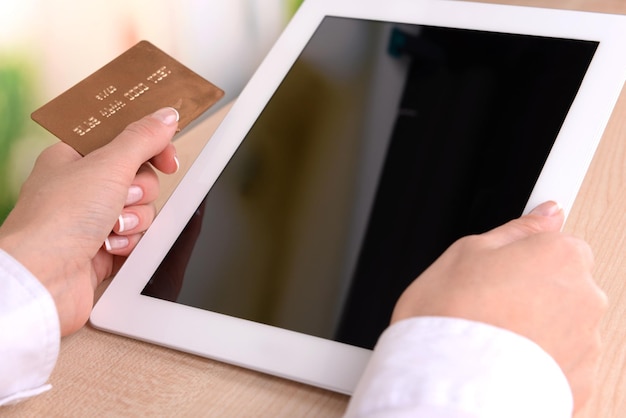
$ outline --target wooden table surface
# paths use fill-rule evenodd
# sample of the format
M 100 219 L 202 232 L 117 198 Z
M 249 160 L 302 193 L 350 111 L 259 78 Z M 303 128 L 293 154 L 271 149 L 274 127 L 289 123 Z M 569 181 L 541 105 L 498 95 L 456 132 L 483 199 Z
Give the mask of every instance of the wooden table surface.
M 110 334 L 86 326 L 78 332 L 62 340 L 61 351 L 57 366 L 51 378 L 52 390 L 24 403 L 0 409 L 0 415 L 20 417 L 49 416 L 79 417 L 92 416 L 187 416 L 288 417 L 313 416 L 328 417 L 341 416 L 348 400 L 346 396 L 138 341 Z M 575 418 L 592 418 L 626 417 L 626 256 L 626 93 L 622 93 L 566 225 L 566 230 L 584 238 L 591 244 L 596 256 L 595 277 L 610 298 L 610 307 L 602 327 L 605 344 L 598 380 L 598 387 L 590 403 Z M 626 0 L 488 0 L 488 2 L 626 14 Z M 184 172 L 202 142 L 191 138 L 190 144 L 179 144 L 179 154 Z M 176 179 L 168 178 L 163 185 L 166 194 L 174 186 Z M 224 109 L 212 119 L 217 121 L 225 113 Z

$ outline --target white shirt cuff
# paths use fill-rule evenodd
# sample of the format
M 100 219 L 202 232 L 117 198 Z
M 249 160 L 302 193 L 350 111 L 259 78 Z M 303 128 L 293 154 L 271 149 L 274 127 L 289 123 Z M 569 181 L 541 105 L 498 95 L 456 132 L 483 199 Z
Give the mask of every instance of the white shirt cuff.
M 521 418 L 570 418 L 573 410 L 573 399 L 567 379 L 554 359 L 531 340 L 506 330 L 482 323 L 455 318 L 433 317 L 416 317 L 396 323 L 385 331 L 379 340 L 366 370 L 350 402 L 346 417 L 393 417 L 416 416 L 440 417 Z
M 42 284 L 24 267 L 5 252 L 0 249 L 0 405 L 10 404 L 36 395 L 49 389 L 50 385 L 46 383 L 55 365 L 59 353 L 60 343 L 60 326 L 55 304 L 51 296 Z

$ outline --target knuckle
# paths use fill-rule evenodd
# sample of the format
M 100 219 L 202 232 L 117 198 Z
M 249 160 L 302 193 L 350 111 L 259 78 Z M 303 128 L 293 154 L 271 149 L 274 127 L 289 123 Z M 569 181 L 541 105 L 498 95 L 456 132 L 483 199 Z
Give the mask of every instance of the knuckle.
M 595 292 L 596 296 L 596 302 L 598 310 L 603 314 L 608 310 L 609 305 L 609 301 L 607 296 L 606 293 L 596 286 Z
M 572 249 L 578 253 L 579 257 L 591 265 L 594 259 L 593 252 L 591 248 L 587 242 L 579 238 L 571 236 L 567 236 Z
M 489 240 L 481 235 L 469 235 L 460 238 L 451 245 L 446 252 L 450 256 L 458 260 L 463 258 L 470 254 L 476 254 L 489 247 Z
M 587 272 L 590 274 L 594 264 L 594 257 L 590 246 L 582 239 L 569 235 L 561 233 L 556 233 L 550 245 L 555 253 L 555 256 L 582 272 Z
M 590 277 L 587 285 L 583 284 L 578 287 L 579 301 L 581 303 L 581 307 L 586 312 L 587 318 L 586 323 L 597 329 L 600 325 L 609 306 L 608 299 L 606 295 L 596 284 Z
M 61 149 L 58 145 L 62 145 L 60 142 L 51 146 L 49 146 L 42 150 L 36 158 L 35 163 L 36 166 L 48 166 L 55 163 L 59 158 L 59 153 Z
M 453 245 L 457 247 L 462 250 L 472 249 L 479 248 L 487 244 L 487 239 L 482 235 L 469 235 L 458 239 Z
M 52 157 L 54 153 L 54 146 L 48 146 L 37 156 L 36 161 L 37 162 L 45 161 L 47 159 Z

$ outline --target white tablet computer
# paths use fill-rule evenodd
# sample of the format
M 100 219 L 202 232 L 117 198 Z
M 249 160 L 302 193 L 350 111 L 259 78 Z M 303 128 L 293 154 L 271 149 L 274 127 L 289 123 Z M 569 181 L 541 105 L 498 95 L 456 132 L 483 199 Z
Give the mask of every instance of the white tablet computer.
M 569 211 L 626 77 L 626 18 L 614 16 L 439 0 L 306 0 L 134 251 L 95 308 L 90 321 L 98 328 L 345 393 L 351 393 L 401 291 L 458 237 L 491 229 L 545 200 L 555 199 Z

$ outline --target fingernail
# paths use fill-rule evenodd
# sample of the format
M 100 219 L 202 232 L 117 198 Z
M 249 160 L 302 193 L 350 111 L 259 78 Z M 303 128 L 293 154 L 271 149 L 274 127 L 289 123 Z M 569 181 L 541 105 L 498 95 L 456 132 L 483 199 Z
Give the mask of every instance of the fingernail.
M 166 125 L 173 125 L 179 121 L 179 114 L 177 110 L 171 107 L 167 107 L 156 111 L 152 115 L 152 117 L 157 119 Z
M 139 223 L 139 218 L 133 213 L 124 213 L 119 216 L 118 221 L 118 233 L 125 232 L 123 231 L 131 230 L 136 227 Z
M 179 171 L 180 167 L 180 162 L 177 156 L 178 155 L 174 155 L 174 161 L 176 165 L 176 169 L 174 173 L 177 173 Z
M 140 201 L 143 197 L 143 189 L 140 187 L 136 185 L 131 185 L 128 190 L 127 200 L 126 198 L 125 206 L 131 205 Z
M 115 235 L 111 234 L 105 240 L 105 247 L 107 251 L 117 250 L 126 248 L 129 244 L 128 238 L 124 236 Z
M 562 210 L 561 206 L 557 202 L 551 201 L 547 201 L 534 208 L 530 213 L 536 215 L 544 216 L 547 217 L 551 217 L 556 215 Z

